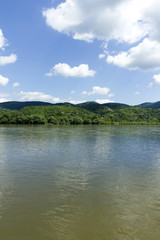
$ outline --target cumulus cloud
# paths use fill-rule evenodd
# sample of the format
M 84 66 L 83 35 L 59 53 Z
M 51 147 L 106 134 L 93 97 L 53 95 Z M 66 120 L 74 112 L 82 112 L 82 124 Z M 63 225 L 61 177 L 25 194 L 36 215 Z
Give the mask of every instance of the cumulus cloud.
M 109 55 L 106 60 L 108 62 L 106 63 L 111 63 L 120 67 L 129 68 L 127 69 L 134 70 L 138 69 L 141 70 L 156 70 L 160 69 L 160 53 L 159 55 L 160 49 L 160 43 L 156 41 L 151 41 L 150 39 L 146 38 L 140 44 L 135 47 L 131 48 L 128 52 L 122 52 L 114 56 Z
M 0 66 L 1 66 L 12 63 L 16 62 L 17 58 L 18 57 L 14 54 L 10 54 L 9 56 L 1 56 L 0 54 Z M 0 28 L 0 49 L 4 50 L 4 47 L 7 46 L 7 41 L 4 36 L 2 31 Z
M 112 97 L 116 95 L 112 93 L 108 95 L 108 97 Z
M 11 99 L 7 98 L 1 98 L 0 96 L 0 103 L 11 101 Z
M 119 43 L 127 43 L 129 51 L 119 52 L 115 55 L 109 54 L 107 58 L 107 63 L 133 70 L 139 69 L 140 70 L 154 70 L 160 69 L 160 56 L 158 56 L 160 45 L 160 0 L 146 0 L 104 0 L 99 1 L 97 0 L 65 0 L 56 7 L 43 10 L 43 15 L 46 21 L 46 24 L 56 31 L 72 36 L 72 38 L 91 42 L 95 39 L 101 40 L 107 43 L 111 40 L 115 40 Z M 104 54 L 100 54 L 98 58 L 103 58 Z
M 141 11 L 142 3 L 140 3 L 136 0 L 118 0 L 114 1 L 108 0 L 109 1 L 103 0 L 99 1 L 95 0 L 67 0 L 60 4 L 55 8 L 51 8 L 43 10 L 43 16 L 45 17 L 47 25 L 60 32 L 67 34 L 71 34 L 74 39 L 89 41 L 93 41 L 95 38 L 108 41 L 114 39 L 121 41 L 125 41 L 131 43 L 135 42 L 139 40 L 147 34 L 149 28 L 148 23 L 141 21 L 140 23 L 139 19 L 141 19 Z M 144 3 L 144 0 L 140 1 Z
M 72 77 L 79 78 L 92 77 L 94 76 L 96 72 L 93 70 L 89 70 L 89 66 L 86 64 L 82 64 L 76 67 L 71 68 L 68 64 L 64 63 L 58 63 L 60 64 L 56 64 L 51 70 L 50 73 L 47 74 L 47 76 L 52 76 L 53 74 L 58 75 L 60 75 L 66 77 Z
M 82 94 L 83 95 L 87 95 L 89 93 L 87 91 L 83 91 Z
M 94 101 L 100 104 L 109 103 L 111 102 L 115 102 L 108 99 L 97 99 Z M 88 101 L 86 100 L 82 100 L 84 101 L 80 100 L 67 100 L 67 102 L 74 104 L 78 104 L 83 103 Z
M 12 54 L 8 56 L 0 56 L 0 66 L 2 66 L 8 64 L 13 63 L 17 61 L 17 56 L 14 54 Z
M 148 88 L 151 88 L 155 86 L 160 86 L 160 74 L 157 74 L 153 75 L 154 82 L 150 82 L 148 86 Z
M 107 95 L 110 91 L 110 89 L 105 87 L 103 88 L 102 88 L 98 86 L 94 86 L 91 92 L 84 91 L 83 90 L 82 95 Z
M 9 99 L 9 94 L 3 93 L 1 93 L 0 96 L 0 102 L 4 102 L 11 101 L 10 97 Z
M 0 86 L 6 86 L 8 84 L 9 80 L 9 79 L 1 75 L 0 76 Z
M 73 39 L 78 40 L 83 40 L 87 42 L 92 42 L 94 37 L 95 36 L 91 33 L 87 33 L 81 34 L 75 33 L 75 36 L 74 34 Z
M 53 73 L 51 72 L 45 74 L 46 77 L 50 77 L 53 76 Z
M 45 94 L 42 92 L 26 92 L 22 91 L 18 94 L 20 95 L 20 100 L 23 101 L 47 101 L 56 102 L 60 102 L 60 99 L 47 94 Z
M 96 99 L 96 102 L 100 104 L 110 103 L 111 102 L 115 102 L 108 99 Z
M 152 83 L 154 82 L 150 82 L 148 86 L 148 88 L 152 88 L 154 84 Z
M 16 88 L 14 87 L 19 87 L 19 82 L 15 82 L 14 84 L 13 82 L 13 87 Z
M 160 74 L 156 75 L 154 75 L 153 78 L 154 79 L 156 84 L 159 85 L 160 85 Z
M 106 55 L 104 54 L 99 54 L 98 58 L 99 56 L 99 59 L 102 59 L 106 57 Z
M 70 101 L 66 101 L 72 104 L 78 104 L 86 102 L 87 101 L 75 100 L 68 100 Z
M 69 93 L 74 94 L 77 92 L 74 90 L 73 90 Z
M 0 49 L 4 47 L 5 47 L 6 43 L 6 40 L 1 29 L 0 30 Z

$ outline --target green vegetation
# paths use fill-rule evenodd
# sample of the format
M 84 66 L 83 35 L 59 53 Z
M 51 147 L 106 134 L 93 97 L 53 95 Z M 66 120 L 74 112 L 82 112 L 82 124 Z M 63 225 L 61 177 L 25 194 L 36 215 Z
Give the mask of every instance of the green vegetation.
M 41 106 L 52 105 L 51 103 L 38 101 L 21 102 L 15 101 L 7 101 L 9 102 L 4 102 L 0 103 L 0 107 L 6 109 L 15 110 L 19 110 L 25 107 L 30 106 Z
M 137 106 L 130 106 L 123 104 L 112 103 L 108 104 L 103 104 L 101 105 L 94 102 L 90 102 L 82 104 L 74 105 L 66 103 L 62 104 L 54 104 L 56 105 L 42 103 L 40 106 L 32 106 L 33 103 L 27 102 L 29 106 L 22 108 L 19 107 L 17 102 L 15 103 L 19 110 L 13 110 L 1 108 L 0 111 L 0 123 L 3 124 L 160 124 L 160 109 L 144 108 Z M 24 103 L 19 103 L 24 106 Z M 13 107 L 13 104 L 9 104 Z
M 137 106 L 144 108 L 149 108 L 156 109 L 160 109 L 160 101 L 152 103 L 149 102 L 145 103 L 143 103 Z

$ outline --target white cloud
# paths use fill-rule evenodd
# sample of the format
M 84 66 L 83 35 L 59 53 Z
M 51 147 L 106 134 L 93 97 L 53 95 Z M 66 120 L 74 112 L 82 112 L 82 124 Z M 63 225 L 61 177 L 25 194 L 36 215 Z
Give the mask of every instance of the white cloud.
M 156 74 L 154 75 L 153 76 L 154 82 L 150 82 L 148 86 L 146 87 L 151 88 L 155 86 L 156 88 L 156 86 L 160 86 L 160 74 Z
M 159 53 L 160 49 L 160 1 L 158 0 L 104 0 L 99 1 L 97 0 L 66 0 L 54 8 L 49 8 L 42 11 L 47 24 L 53 29 L 57 31 L 71 36 L 75 39 L 83 40 L 91 43 L 95 39 L 101 40 L 107 43 L 111 40 L 114 40 L 119 43 L 127 43 L 127 45 L 129 50 L 124 52 L 117 52 L 118 48 L 114 49 L 117 53 L 116 55 L 110 54 L 107 59 L 107 63 L 113 64 L 117 66 L 127 68 L 131 70 L 154 70 L 160 69 L 160 57 Z M 104 58 L 103 54 L 99 54 L 99 58 Z M 131 44 L 134 44 L 134 48 Z
M 113 56 L 109 55 L 106 60 L 108 62 L 106 63 L 111 63 L 115 65 L 133 70 L 139 69 L 140 70 L 156 70 L 160 69 L 160 53 L 159 55 L 160 49 L 160 43 L 156 41 L 152 41 L 147 38 L 140 43 L 140 44 L 135 47 L 131 48 L 128 52 L 122 52 L 117 55 Z
M 141 21 L 140 23 L 142 8 L 143 4 L 138 2 L 138 0 L 118 0 L 110 1 L 103 0 L 99 1 L 95 0 L 67 0 L 60 4 L 55 8 L 51 8 L 43 10 L 43 16 L 45 17 L 47 25 L 60 32 L 67 34 L 71 34 L 74 39 L 84 40 L 87 41 L 91 41 L 95 38 L 108 41 L 112 39 L 115 39 L 119 41 L 125 41 L 131 43 L 138 41 L 148 33 L 148 23 Z M 144 3 L 144 0 L 140 1 Z
M 6 43 L 6 40 L 1 29 L 0 30 L 0 48 L 1 48 L 5 47 Z
M 78 104 L 86 102 L 87 101 L 74 100 L 68 100 L 70 101 L 66 101 L 72 104 Z
M 8 98 L 1 98 L 0 96 L 0 102 L 2 103 L 3 102 L 7 102 L 12 100 Z
M 14 84 L 13 82 L 13 87 L 19 87 L 19 82 L 15 82 Z
M 106 57 L 106 55 L 104 54 L 99 54 L 98 58 L 99 56 L 99 59 L 102 59 Z
M 46 77 L 50 77 L 53 76 L 53 73 L 51 72 L 45 74 Z
M 100 104 L 108 103 L 115 102 L 108 99 L 97 99 L 94 101 Z M 78 104 L 87 102 L 87 100 L 81 101 L 83 100 L 68 100 L 70 101 L 66 100 L 66 102 L 68 102 L 72 104 Z
M 112 97 L 116 95 L 112 93 L 108 95 L 108 97 Z
M 6 86 L 8 84 L 9 80 L 9 79 L 1 75 L 0 76 L 0 86 Z
M 160 74 L 156 75 L 154 75 L 153 78 L 155 80 L 155 84 L 158 85 L 160 85 Z
M 88 93 L 87 91 L 84 91 L 80 94 L 85 95 L 89 94 Z
M 77 7 L 75 1 L 69 0 L 68 2 L 68 0 L 64 3 L 61 3 L 56 9 L 52 8 L 44 10 L 43 12 L 43 16 L 46 17 L 46 23 L 54 29 L 60 32 L 65 30 L 66 33 L 70 31 L 69 29 L 80 24 L 80 15 L 81 15 L 78 8 Z
M 93 42 L 94 35 L 91 33 L 87 33 L 81 34 L 75 33 L 75 36 L 74 34 L 73 39 L 78 40 L 83 40 L 87 42 Z
M 8 56 L 0 56 L 0 66 L 8 64 L 13 63 L 17 61 L 17 56 L 14 54 L 12 54 Z
M 3 93 L 1 93 L 0 96 L 0 102 L 4 102 L 11 101 L 10 97 L 9 99 L 9 94 Z
M 18 57 L 14 54 L 10 54 L 9 56 L 1 56 L 0 54 L 0 66 L 1 66 L 12 63 L 16 62 L 17 58 Z M 0 28 L 0 48 L 1 50 L 5 50 L 5 48 L 7 45 L 7 41 L 4 36 L 2 31 Z
M 42 92 L 27 92 L 21 91 L 19 94 L 21 98 L 19 99 L 22 101 L 45 101 L 56 102 L 60 102 L 60 99 L 47 94 L 45 94 Z
M 140 93 L 141 92 L 137 91 L 136 90 L 135 95 L 140 95 Z
M 77 92 L 74 90 L 73 90 L 69 93 L 74 94 Z
M 150 82 L 148 86 L 148 88 L 152 88 L 154 84 L 153 82 Z
M 96 99 L 96 102 L 100 104 L 108 103 L 115 102 L 108 99 Z
M 58 64 L 57 64 L 52 68 L 50 73 L 47 74 L 47 76 L 52 76 L 54 72 L 55 75 L 60 75 L 66 77 L 72 77 L 79 78 L 92 77 L 94 76 L 96 72 L 93 70 L 89 70 L 89 66 L 86 64 L 82 64 L 76 67 L 71 68 L 68 64 L 64 63 L 60 63 Z
M 92 90 L 92 92 L 83 91 L 82 94 L 83 95 L 107 95 L 109 93 L 110 89 L 105 87 L 103 88 L 102 88 L 98 86 L 94 86 Z
M 5 93 L 0 93 L 0 98 L 10 97 L 9 96 L 9 94 Z

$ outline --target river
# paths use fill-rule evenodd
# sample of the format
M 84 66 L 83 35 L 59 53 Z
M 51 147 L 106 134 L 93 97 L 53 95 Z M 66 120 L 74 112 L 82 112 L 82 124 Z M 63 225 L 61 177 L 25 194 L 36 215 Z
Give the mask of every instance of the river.
M 0 125 L 0 239 L 5 240 L 160 240 L 160 126 L 17 126 L 8 126 Z

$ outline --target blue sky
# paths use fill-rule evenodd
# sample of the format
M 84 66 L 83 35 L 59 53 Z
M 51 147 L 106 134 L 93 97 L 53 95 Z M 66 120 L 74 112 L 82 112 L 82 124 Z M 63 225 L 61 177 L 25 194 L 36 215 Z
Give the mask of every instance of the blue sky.
M 57 0 L 22 0 L 1 0 L 0 5 L 0 101 L 32 101 L 36 100 L 50 102 L 68 102 L 77 103 L 85 101 L 96 101 L 100 103 L 111 102 L 119 102 L 134 105 L 144 102 L 160 101 L 160 31 L 159 27 L 160 23 L 160 3 L 156 0 L 141 1 L 135 0 L 80 0 L 67 0 L 63 1 Z

